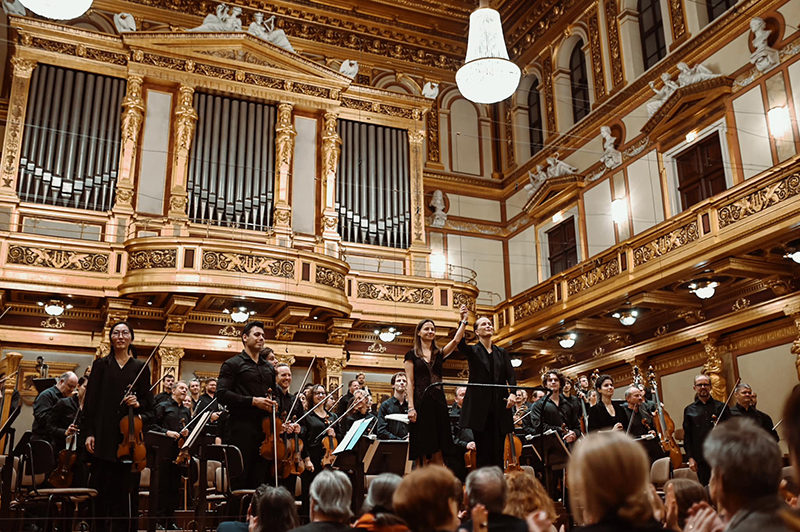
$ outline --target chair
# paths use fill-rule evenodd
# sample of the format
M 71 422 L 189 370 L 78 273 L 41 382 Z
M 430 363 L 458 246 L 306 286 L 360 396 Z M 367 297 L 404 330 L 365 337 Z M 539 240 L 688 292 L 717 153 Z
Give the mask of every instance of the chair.
M 681 478 L 693 480 L 699 482 L 699 478 L 696 472 L 692 471 L 689 467 L 683 467 L 674 470 L 673 474 L 675 478 Z
M 221 466 L 215 471 L 215 488 L 216 492 L 223 495 L 225 500 L 226 511 L 230 512 L 231 502 L 237 499 L 240 499 L 239 511 L 238 516 L 244 515 L 245 502 L 249 500 L 255 491 L 254 489 L 248 489 L 232 490 L 231 487 L 230 479 L 240 476 L 244 471 L 244 465 L 240 450 L 236 446 L 228 445 L 215 445 L 207 446 L 207 459 L 220 462 Z
M 669 457 L 664 457 L 653 462 L 651 466 L 650 476 L 651 482 L 659 493 L 663 491 L 663 486 L 671 477 L 671 462 Z

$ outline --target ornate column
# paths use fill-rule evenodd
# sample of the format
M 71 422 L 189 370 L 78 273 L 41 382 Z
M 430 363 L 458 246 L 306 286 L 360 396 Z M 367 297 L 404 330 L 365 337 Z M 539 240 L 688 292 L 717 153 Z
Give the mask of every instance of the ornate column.
M 142 94 L 143 77 L 136 75 L 129 75 L 127 82 L 127 91 L 122 103 L 123 112 L 121 118 L 121 139 L 122 143 L 119 167 L 119 178 L 117 184 L 116 196 L 114 210 L 121 210 L 131 213 L 133 212 L 132 200 L 134 194 L 133 175 L 137 154 L 137 147 L 144 117 L 145 106 Z
M 322 167 L 323 190 L 322 199 L 322 216 L 323 228 L 322 237 L 326 253 L 338 257 L 338 250 L 341 237 L 338 233 L 338 214 L 335 209 L 336 184 L 338 164 L 342 142 L 337 129 L 338 114 L 331 112 L 326 112 L 324 116 L 324 123 L 322 139 L 323 162 Z
M 595 94 L 595 105 L 599 104 L 606 96 L 606 82 L 603 61 L 599 19 L 597 8 L 595 6 L 591 11 L 588 17 L 589 37 L 590 42 L 589 44 Z
M 794 354 L 796 358 L 795 362 L 798 379 L 800 381 L 800 306 L 795 305 L 793 306 L 787 306 L 784 310 L 785 314 L 793 319 L 798 336 L 794 340 L 790 349 L 792 354 Z
M 278 113 L 276 127 L 276 151 L 275 190 L 273 216 L 273 226 L 276 234 L 291 235 L 292 230 L 291 223 L 291 207 L 289 199 L 289 191 L 290 187 L 289 174 L 292 167 L 296 133 L 292 118 L 293 105 L 283 102 L 278 105 Z
M 619 32 L 618 19 L 618 12 L 616 0 L 607 0 L 605 3 L 605 13 L 606 25 L 610 55 L 612 86 L 615 89 L 622 86 L 625 80 L 624 75 L 621 46 Z
M 16 192 L 20 151 L 27 108 L 29 90 L 32 73 L 36 65 L 36 61 L 15 56 L 11 60 L 13 67 L 13 76 L 8 107 L 8 114 L 2 152 L 0 183 L 0 197 L 13 200 L 18 199 Z
M 342 382 L 342 370 L 347 364 L 345 357 L 337 358 L 328 358 L 318 359 L 317 364 L 317 370 L 319 374 L 319 382 L 323 384 L 328 392 L 332 391 L 338 387 Z M 340 397 L 348 392 L 345 390 L 340 390 L 339 395 Z
M 705 336 L 698 339 L 705 349 L 706 355 L 706 361 L 702 369 L 702 373 L 708 376 L 711 382 L 712 388 L 711 394 L 713 398 L 724 402 L 727 398 L 727 381 L 723 373 L 723 362 L 720 353 L 720 346 L 717 345 L 717 338 Z
M 193 100 L 194 88 L 186 85 L 180 85 L 178 103 L 175 114 L 174 129 L 174 154 L 172 168 L 172 179 L 169 203 L 169 218 L 187 218 L 186 212 L 188 202 L 187 191 L 187 185 L 189 158 L 190 149 L 198 116 L 193 107 Z
M 161 378 L 170 371 L 177 381 L 180 377 L 180 362 L 185 354 L 184 348 L 165 348 L 161 347 L 156 354 L 153 374 L 152 378 L 154 382 Z M 163 384 L 159 384 L 158 388 L 159 392 L 163 391 Z
M 426 156 L 423 145 L 427 133 L 423 130 L 412 131 L 408 130 L 408 134 L 410 149 L 410 183 L 411 199 L 410 203 L 411 209 L 411 245 L 409 249 L 410 253 L 412 275 L 427 276 L 429 270 L 427 262 L 431 251 L 426 244 L 424 221 L 425 206 L 424 201 L 423 174 Z
M 0 427 L 6 422 L 10 414 L 11 400 L 13 394 L 16 389 L 19 375 L 14 376 L 5 380 L 2 387 L 3 403 L 2 412 L 0 412 Z M 6 363 L 4 376 L 7 376 L 18 371 L 23 355 L 15 352 L 11 352 L 6 355 L 5 359 Z M 0 439 L 0 453 L 4 453 L 5 442 L 5 438 Z
M 550 48 L 548 49 L 542 62 L 542 71 L 544 95 L 545 104 L 544 109 L 547 127 L 545 139 L 557 134 L 557 129 L 555 105 L 555 99 L 553 85 L 553 67 Z

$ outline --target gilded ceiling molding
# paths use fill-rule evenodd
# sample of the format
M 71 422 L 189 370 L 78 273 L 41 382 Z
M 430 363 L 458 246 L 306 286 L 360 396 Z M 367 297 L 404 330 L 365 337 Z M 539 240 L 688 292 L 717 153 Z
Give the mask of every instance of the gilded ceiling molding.
M 54 53 L 73 56 L 85 60 L 90 60 L 112 65 L 125 66 L 128 62 L 128 53 L 124 52 L 117 52 L 101 49 L 81 43 L 75 44 L 58 41 L 41 37 L 35 37 L 21 30 L 19 42 L 22 46 Z M 65 28 L 68 30 L 72 28 Z
M 605 14 L 612 72 L 612 85 L 614 88 L 621 87 L 625 82 L 621 47 L 619 35 L 618 10 L 616 0 L 606 0 L 605 5 Z
M 513 60 L 517 58 L 530 48 L 549 30 L 566 16 L 571 14 L 575 6 L 579 4 L 581 0 L 544 0 L 532 3 L 532 12 L 525 17 L 523 23 L 511 30 L 507 38 L 510 43 L 509 54 Z
M 589 37 L 590 43 L 592 61 L 593 77 L 593 82 L 595 94 L 595 103 L 599 102 L 605 98 L 606 94 L 606 90 L 600 34 L 598 10 L 594 7 L 588 16 Z

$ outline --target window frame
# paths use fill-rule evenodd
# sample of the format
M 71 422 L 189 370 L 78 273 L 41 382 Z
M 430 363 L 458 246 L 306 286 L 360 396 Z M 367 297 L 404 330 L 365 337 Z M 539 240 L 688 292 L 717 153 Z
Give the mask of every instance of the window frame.
M 638 0 L 637 5 L 638 12 L 640 41 L 642 53 L 642 57 L 645 71 L 649 70 L 667 55 L 667 47 L 665 37 L 662 13 L 661 12 L 660 0 Z M 652 26 L 645 28 L 645 12 L 651 13 Z M 648 50 L 648 38 L 655 36 L 655 48 L 652 50 Z
M 591 106 L 588 74 L 587 67 L 586 55 L 583 49 L 584 43 L 582 38 L 575 43 L 569 59 L 570 87 L 571 92 L 573 119 L 573 123 L 576 124 L 591 112 Z
M 544 148 L 545 142 L 545 128 L 543 108 L 541 102 L 541 94 L 539 90 L 539 78 L 535 78 L 529 89 L 528 96 L 528 117 L 530 148 L 530 155 L 533 156 Z M 536 118 L 534 119 L 533 109 L 536 109 Z

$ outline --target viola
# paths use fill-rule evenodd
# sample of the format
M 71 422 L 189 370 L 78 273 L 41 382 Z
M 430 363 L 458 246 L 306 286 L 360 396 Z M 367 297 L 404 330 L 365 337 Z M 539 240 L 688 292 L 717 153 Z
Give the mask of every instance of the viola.
M 660 400 L 655 373 L 651 365 L 648 371 L 648 378 L 654 393 L 657 407 L 656 413 L 658 418 L 656 425 L 656 430 L 662 450 L 670 455 L 670 460 L 674 468 L 679 468 L 683 461 L 683 457 L 679 447 L 673 436 L 675 430 L 675 426 L 674 422 L 664 408 Z
M 329 434 L 323 439 L 322 443 L 325 453 L 321 461 L 321 465 L 324 467 L 331 467 L 337 458 L 333 453 L 338 445 L 338 440 Z M 326 415 L 324 423 L 329 424 L 329 415 Z
M 49 483 L 58 488 L 66 488 L 71 487 L 73 480 L 72 468 L 77 460 L 77 432 L 66 437 L 66 448 L 62 450 L 58 453 L 58 463 L 48 479 Z M 71 425 L 76 424 L 81 411 L 80 405 L 72 421 Z
M 122 437 L 122 441 L 119 445 L 117 453 L 118 458 L 124 463 L 131 463 L 131 472 L 138 473 L 143 471 L 146 465 L 146 454 L 147 454 L 142 431 L 143 426 L 141 417 L 134 414 L 133 406 L 128 405 L 128 415 L 121 419 L 119 426 Z
M 285 454 L 285 445 L 280 435 L 282 431 L 282 420 L 277 416 L 274 407 L 271 416 L 265 416 L 262 421 L 262 430 L 265 434 L 265 438 L 260 447 L 260 455 L 267 460 L 273 462 L 274 467 L 278 467 L 277 461 L 277 457 L 283 457 Z M 272 399 L 272 390 L 269 390 L 267 397 Z
M 298 434 L 295 433 L 291 435 L 283 434 L 281 438 L 285 440 L 285 447 L 284 456 L 281 462 L 281 478 L 286 478 L 291 475 L 300 475 L 305 471 L 305 467 L 301 455 L 303 447 L 303 443 Z M 296 416 L 294 416 L 293 421 L 296 421 Z
M 511 471 L 521 471 L 521 467 L 519 461 L 522 451 L 522 444 L 519 438 L 512 432 L 506 435 L 504 445 L 504 471 L 507 473 Z

